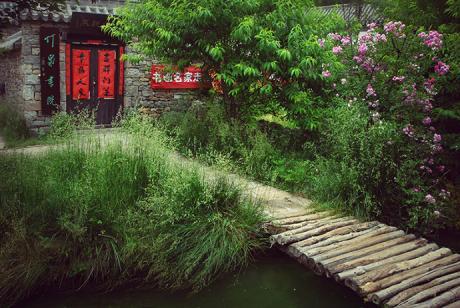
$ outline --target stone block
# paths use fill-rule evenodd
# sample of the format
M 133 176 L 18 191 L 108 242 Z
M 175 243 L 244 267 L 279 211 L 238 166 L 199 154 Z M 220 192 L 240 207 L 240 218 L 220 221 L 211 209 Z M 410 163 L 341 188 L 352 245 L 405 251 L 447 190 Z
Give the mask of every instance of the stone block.
M 40 80 L 38 75 L 36 74 L 26 74 L 25 77 L 25 84 L 28 85 L 35 85 L 40 84 Z
M 32 103 L 27 103 L 23 105 L 23 110 L 26 112 L 36 112 L 34 113 L 40 112 L 41 110 L 41 102 L 39 101 L 35 101 Z M 35 119 L 36 117 L 36 113 L 35 116 L 33 118 Z
M 138 70 L 140 69 L 133 68 L 129 68 L 125 70 L 125 72 L 126 76 L 135 77 L 140 77 L 141 75 L 140 71 Z
M 32 55 L 40 55 L 40 48 L 34 47 L 32 49 L 31 47 Z
M 30 64 L 22 64 L 22 70 L 24 74 L 32 73 L 32 65 Z
M 27 56 L 23 56 L 23 63 L 28 64 L 38 64 L 39 66 L 40 61 L 39 56 L 25 55 Z
M 22 94 L 23 98 L 25 101 L 29 101 L 34 100 L 34 90 L 33 86 L 29 85 L 25 85 L 23 88 Z
M 126 94 L 132 96 L 137 96 L 138 94 L 138 86 L 132 85 L 131 86 L 127 86 L 125 90 L 126 90 Z
M 152 93 L 152 91 L 146 90 L 145 90 L 141 92 L 142 94 L 142 96 L 147 97 L 149 97 Z
M 25 119 L 29 121 L 30 122 L 31 120 L 36 118 L 37 116 L 37 111 L 24 111 L 24 115 Z

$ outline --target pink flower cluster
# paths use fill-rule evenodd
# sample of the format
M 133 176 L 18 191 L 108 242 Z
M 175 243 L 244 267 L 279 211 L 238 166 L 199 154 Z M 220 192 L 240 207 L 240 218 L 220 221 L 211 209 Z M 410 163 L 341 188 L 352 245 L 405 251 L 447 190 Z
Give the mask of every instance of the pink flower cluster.
M 377 96 L 377 95 L 371 84 L 369 83 L 367 86 L 366 92 L 368 97 L 373 96 Z
M 339 41 L 343 38 L 342 37 L 340 34 L 334 33 L 330 33 L 329 32 L 328 37 L 332 39 L 332 40 Z
M 383 34 L 377 33 L 375 36 L 375 40 L 373 41 L 378 42 L 387 42 L 387 39 L 385 34 Z
M 436 143 L 440 143 L 442 140 L 442 136 L 438 134 L 435 133 L 433 137 L 433 142 Z
M 436 199 L 430 194 L 427 194 L 425 197 L 425 201 L 430 204 L 434 204 L 436 203 Z
M 414 137 L 415 133 L 415 131 L 412 125 L 411 124 L 407 124 L 403 129 L 404 134 L 411 138 Z
M 445 170 L 445 166 L 440 164 L 438 160 L 439 153 L 443 151 L 442 142 L 442 137 L 433 125 L 432 114 L 434 97 L 437 93 L 436 88 L 438 76 L 446 75 L 451 70 L 449 66 L 436 57 L 437 51 L 443 47 L 442 34 L 436 31 L 423 32 L 416 34 L 408 31 L 403 23 L 398 21 L 392 21 L 385 24 L 383 29 L 378 29 L 375 23 L 368 25 L 368 30 L 358 36 L 356 41 L 349 36 L 345 36 L 335 33 L 328 34 L 329 41 L 333 42 L 332 53 L 338 55 L 351 52 L 352 61 L 347 57 L 341 55 L 341 60 L 348 65 L 350 70 L 362 77 L 359 81 L 365 80 L 362 97 L 363 102 L 367 103 L 372 120 L 376 122 L 386 117 L 386 104 L 393 103 L 405 106 L 394 106 L 396 110 L 401 107 L 405 110 L 413 110 L 420 119 L 418 123 L 407 121 L 401 133 L 408 137 L 422 149 L 426 160 L 416 168 L 428 186 L 414 188 L 414 192 L 420 193 L 426 203 L 434 204 L 448 197 L 448 193 L 439 187 L 440 179 Z M 396 49 L 398 53 L 398 62 L 394 63 L 387 63 L 385 56 L 389 55 L 389 59 L 394 59 L 388 53 Z M 432 65 L 436 74 L 431 71 L 425 71 L 426 64 L 434 54 Z M 393 84 L 386 88 L 392 91 L 386 94 L 384 88 L 389 76 Z M 397 122 L 406 119 L 405 114 L 396 111 Z M 326 78 L 330 77 L 331 73 L 324 69 L 322 75 Z M 344 80 L 340 83 L 344 85 L 352 82 L 353 75 L 349 74 L 351 81 Z M 404 48 L 408 44 L 415 43 L 414 48 Z M 404 42 L 395 39 L 407 38 Z M 393 96 L 387 101 L 387 95 Z M 401 84 L 394 87 L 394 83 Z M 324 40 L 320 45 L 324 46 Z M 423 51 L 417 51 L 422 47 Z M 377 95 L 376 87 L 379 91 Z
M 344 46 L 352 44 L 351 43 L 351 38 L 348 36 L 344 36 L 341 38 L 341 42 Z
M 442 34 L 437 31 L 429 31 L 428 33 L 422 32 L 418 34 L 418 37 L 422 38 L 425 45 L 429 47 L 433 50 L 437 50 L 441 48 L 442 46 Z
M 318 43 L 320 47 L 324 48 L 325 44 L 325 40 L 323 39 L 318 39 Z
M 434 68 L 435 72 L 440 76 L 447 74 L 449 72 L 450 66 L 445 63 L 441 61 L 438 61 Z
M 361 43 L 358 48 L 358 53 L 363 56 L 364 55 L 365 55 L 368 50 L 368 46 L 365 43 Z
M 336 55 L 340 54 L 340 52 L 341 54 L 343 50 L 341 46 L 335 46 L 332 48 L 332 52 Z
M 384 31 L 387 33 L 391 33 L 395 36 L 399 38 L 403 38 L 407 35 L 404 34 L 405 25 L 402 22 L 398 21 L 391 21 L 384 25 Z
M 393 76 L 392 80 L 396 82 L 403 82 L 405 80 L 405 76 Z
M 428 116 L 424 118 L 422 122 L 424 124 L 422 125 L 429 126 L 430 126 L 432 122 L 432 119 Z
M 367 28 L 368 26 L 369 31 L 373 31 L 377 28 L 377 24 L 373 22 L 374 23 L 367 24 Z
M 427 93 L 431 95 L 436 95 L 436 93 L 434 89 L 434 87 L 436 80 L 433 78 L 428 78 L 424 83 L 424 88 Z

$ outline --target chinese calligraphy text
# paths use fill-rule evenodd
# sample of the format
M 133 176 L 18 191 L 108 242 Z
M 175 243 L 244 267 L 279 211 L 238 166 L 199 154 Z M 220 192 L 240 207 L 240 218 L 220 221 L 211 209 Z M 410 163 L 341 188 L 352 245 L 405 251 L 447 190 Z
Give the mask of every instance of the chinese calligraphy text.
M 86 100 L 90 98 L 90 50 L 86 49 L 72 49 L 72 85 L 73 83 L 72 92 L 72 99 L 77 100 Z
M 198 89 L 203 87 L 203 77 L 201 69 L 197 67 L 193 66 L 187 67 L 183 72 L 175 71 L 166 71 L 164 65 L 152 65 L 151 74 L 151 87 L 154 89 Z
M 115 84 L 116 56 L 116 50 L 108 50 L 102 49 L 98 51 L 98 98 L 111 99 L 115 98 Z
M 44 115 L 49 115 L 59 110 L 60 98 L 60 80 L 59 57 L 59 41 L 60 43 L 59 29 L 55 28 L 40 27 L 40 65 L 41 99 L 42 111 Z

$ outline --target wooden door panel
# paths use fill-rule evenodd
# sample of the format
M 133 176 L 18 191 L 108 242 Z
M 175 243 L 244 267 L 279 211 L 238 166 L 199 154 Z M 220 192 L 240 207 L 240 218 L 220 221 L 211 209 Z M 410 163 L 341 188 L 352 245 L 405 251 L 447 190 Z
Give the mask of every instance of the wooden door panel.
M 120 110 L 122 103 L 122 94 L 120 94 L 118 88 L 120 83 L 119 78 L 120 67 L 119 60 L 119 48 L 117 47 L 100 45 L 96 46 L 83 46 L 74 44 L 71 48 L 71 87 L 72 87 L 70 100 L 68 103 L 67 111 L 79 111 L 84 108 L 95 113 L 96 119 L 96 124 L 110 124 Z

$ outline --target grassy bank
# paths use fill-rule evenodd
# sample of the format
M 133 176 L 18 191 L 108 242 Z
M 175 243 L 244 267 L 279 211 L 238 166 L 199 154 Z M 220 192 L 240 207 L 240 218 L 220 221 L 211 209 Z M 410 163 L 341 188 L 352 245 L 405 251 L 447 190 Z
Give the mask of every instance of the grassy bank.
M 181 166 L 166 159 L 167 154 L 161 134 L 131 119 L 129 143 L 121 141 L 100 142 L 87 136 L 82 140 L 67 141 L 67 145 L 33 157 L 19 154 L 0 155 L 0 268 L 0 304 L 8 306 L 40 290 L 79 290 L 89 285 L 101 291 L 127 286 L 156 286 L 171 289 L 199 290 L 210 283 L 222 273 L 236 269 L 245 264 L 254 252 L 261 247 L 262 241 L 258 234 L 258 226 L 263 217 L 258 207 L 242 199 L 238 188 L 222 179 L 209 183 L 196 168 Z
M 417 146 L 408 145 L 395 124 L 390 121 L 383 121 L 378 125 L 369 125 L 368 112 L 366 107 L 339 105 L 324 118 L 324 127 L 316 131 L 306 131 L 279 124 L 283 121 L 262 121 L 255 119 L 234 120 L 228 118 L 218 100 L 205 104 L 193 106 L 187 113 L 175 113 L 165 114 L 157 125 L 174 140 L 177 149 L 184 154 L 225 170 L 239 173 L 256 180 L 293 192 L 306 195 L 321 206 L 368 219 L 376 219 L 404 229 L 408 229 L 430 236 L 440 230 L 451 229 L 459 229 L 460 218 L 456 201 L 458 193 L 453 182 L 447 185 L 453 196 L 445 202 L 439 195 L 437 204 L 426 204 L 423 193 L 413 190 L 411 185 L 418 184 L 422 181 L 418 168 L 421 160 L 417 151 Z

